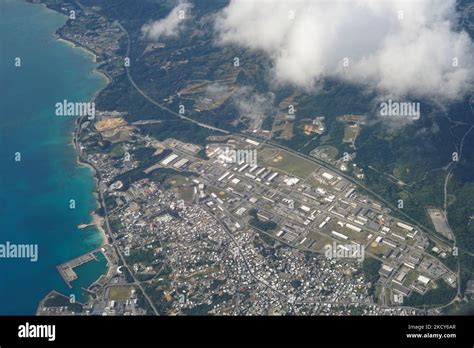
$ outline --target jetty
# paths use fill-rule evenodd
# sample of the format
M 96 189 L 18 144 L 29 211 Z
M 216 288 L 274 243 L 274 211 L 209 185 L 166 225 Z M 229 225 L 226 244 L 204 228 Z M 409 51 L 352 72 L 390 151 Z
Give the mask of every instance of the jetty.
M 98 260 L 95 254 L 102 251 L 103 246 L 92 251 L 80 256 L 66 262 L 57 266 L 57 269 L 63 279 L 69 288 L 72 288 L 71 282 L 77 279 L 78 276 L 74 269 L 77 267 L 89 262 L 93 260 L 98 261 Z

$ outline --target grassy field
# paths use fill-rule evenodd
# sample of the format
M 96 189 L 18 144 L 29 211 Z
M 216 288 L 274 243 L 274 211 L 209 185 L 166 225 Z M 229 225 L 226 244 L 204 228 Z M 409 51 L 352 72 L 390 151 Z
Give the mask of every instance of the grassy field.
M 318 233 L 313 231 L 308 234 L 308 240 L 315 241 L 317 242 L 311 247 L 312 250 L 319 251 L 324 251 L 323 249 L 325 245 L 330 244 L 333 242 L 330 238 L 323 236 Z
M 346 125 L 344 130 L 344 134 L 343 143 L 352 143 L 359 133 L 359 127 L 355 125 Z
M 263 165 L 277 169 L 287 173 L 304 179 L 310 175 L 316 168 L 316 165 L 302 158 L 296 156 L 284 150 L 270 148 L 268 147 L 263 147 L 258 153 L 258 161 L 259 165 Z
M 108 296 L 109 300 L 123 301 L 129 299 L 131 294 L 132 287 L 130 286 L 114 286 L 109 288 L 108 292 Z
M 339 152 L 337 148 L 333 146 L 329 145 L 322 145 L 324 146 L 320 146 L 313 150 L 312 153 L 314 152 L 318 152 L 326 154 L 327 157 L 331 159 L 336 159 L 337 156 Z
M 191 202 L 193 200 L 193 196 L 194 192 L 192 180 L 188 177 L 180 175 L 174 175 L 166 179 L 166 185 L 169 185 L 169 187 L 179 194 L 180 198 L 187 202 Z
M 209 185 L 207 188 L 207 191 L 210 193 L 215 193 L 220 199 L 224 200 L 230 197 L 228 193 L 221 189 L 214 186 Z
M 189 177 L 187 177 L 180 175 L 173 175 L 166 179 L 166 183 L 173 186 L 178 186 L 185 185 L 191 183 L 191 181 Z

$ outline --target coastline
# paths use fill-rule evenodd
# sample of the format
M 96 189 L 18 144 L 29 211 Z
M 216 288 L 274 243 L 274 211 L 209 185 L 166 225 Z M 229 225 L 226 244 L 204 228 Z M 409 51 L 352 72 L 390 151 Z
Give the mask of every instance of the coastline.
M 107 234 L 104 228 L 103 229 L 103 224 L 105 219 L 96 213 L 91 211 L 90 215 L 91 221 L 88 223 L 86 223 L 78 225 L 78 229 L 81 230 L 94 226 L 100 233 L 102 238 L 102 244 L 99 246 L 104 246 L 108 244 L 108 239 Z
M 78 147 L 77 138 L 81 130 L 80 129 L 82 123 L 82 119 L 77 119 L 71 137 L 71 144 L 75 150 L 76 154 L 76 163 L 80 166 L 84 166 L 88 168 L 94 173 L 95 189 L 93 193 L 96 198 L 97 207 L 101 206 L 98 196 L 99 196 L 99 190 L 100 180 L 98 177 L 98 171 L 92 164 L 82 159 L 81 151 Z M 98 62 L 98 56 L 93 50 L 76 42 L 62 36 L 57 31 L 54 35 L 56 40 L 64 43 L 73 48 L 77 48 L 90 55 L 94 58 L 92 60 L 96 65 Z M 102 246 L 108 244 L 108 237 L 107 232 L 102 225 L 105 219 L 99 215 L 93 210 L 90 214 L 92 221 L 90 224 L 95 226 L 101 235 L 102 239 Z M 97 90 L 90 100 L 95 101 L 99 94 L 113 82 L 113 80 L 108 73 L 96 67 L 91 72 L 102 76 L 106 82 L 105 86 Z M 65 15 L 64 14 L 49 7 L 45 3 L 40 3 L 49 10 Z
M 100 181 L 97 174 L 98 174 L 97 169 L 90 163 L 82 159 L 81 154 L 81 150 L 78 146 L 77 141 L 78 141 L 77 136 L 79 135 L 82 122 L 82 118 L 75 120 L 75 124 L 71 138 L 71 144 L 75 150 L 76 154 L 76 163 L 80 166 L 84 166 L 90 169 L 94 174 L 95 187 L 94 194 L 96 198 L 97 207 L 100 207 L 100 203 L 98 197 L 97 198 Z M 55 40 L 65 43 L 72 48 L 77 48 L 89 54 L 93 57 L 93 62 L 97 65 L 97 54 L 90 49 L 75 42 L 63 37 L 56 32 L 55 35 Z M 108 239 L 106 231 L 103 229 L 102 225 L 104 218 L 100 216 L 93 210 L 90 214 L 92 220 L 91 225 L 95 225 L 102 237 L 102 245 L 108 244 Z M 112 78 L 106 73 L 96 67 L 91 72 L 101 75 L 106 81 L 106 85 L 95 92 L 91 99 L 94 102 L 101 91 L 108 87 L 109 84 L 112 83 Z M 54 11 L 53 9 L 49 8 L 47 9 Z
M 105 219 L 99 215 L 95 213 L 91 213 L 92 218 L 92 222 L 100 233 L 101 233 L 102 240 L 102 244 L 101 246 L 107 245 L 108 243 L 108 237 L 106 231 L 103 227 L 103 224 Z
M 67 22 L 62 25 L 62 27 L 58 28 L 54 34 L 55 40 L 62 42 L 73 48 L 78 48 L 93 56 L 93 62 L 98 63 L 98 57 L 96 53 L 89 48 L 80 44 L 80 43 L 73 41 L 62 36 L 58 32 L 58 30 L 65 26 Z M 106 86 L 95 93 L 92 99 L 94 101 L 98 94 L 99 93 L 110 84 L 113 80 L 106 72 L 95 67 L 92 71 L 93 73 L 97 73 L 103 76 L 107 81 Z M 36 5 L 42 6 L 48 10 L 59 14 L 67 18 L 67 15 L 51 7 L 44 3 L 40 2 L 35 2 L 31 0 L 24 0 L 27 2 Z
M 75 124 L 71 138 L 71 143 L 76 153 L 76 163 L 80 166 L 84 166 L 90 169 L 94 174 L 93 176 L 95 184 L 95 189 L 93 193 L 96 199 L 96 207 L 100 208 L 101 206 L 99 198 L 99 190 L 100 180 L 98 176 L 98 170 L 90 163 L 84 160 L 81 155 L 81 150 L 78 146 L 78 136 L 81 131 L 82 118 L 75 120 Z M 102 242 L 101 246 L 107 245 L 109 243 L 108 238 L 107 231 L 103 228 L 104 218 L 96 213 L 96 211 L 90 211 L 91 221 L 88 225 L 94 226 L 101 235 Z M 78 44 L 63 37 L 56 33 L 54 38 L 58 41 L 63 42 L 72 48 L 78 48 L 94 57 L 93 62 L 97 64 L 97 54 L 88 48 Z M 106 85 L 95 92 L 91 99 L 93 102 L 95 100 L 102 90 L 106 88 L 112 82 L 112 78 L 106 73 L 98 68 L 95 68 L 91 71 L 100 75 L 106 80 Z
M 74 127 L 71 136 L 71 144 L 76 154 L 76 164 L 79 166 L 84 166 L 93 172 L 93 177 L 95 185 L 95 189 L 93 192 L 96 202 L 96 209 L 90 212 L 91 222 L 87 225 L 94 226 L 101 236 L 101 247 L 105 246 L 109 244 L 109 237 L 107 231 L 103 226 L 106 219 L 95 212 L 102 206 L 100 190 L 100 174 L 96 167 L 82 157 L 82 150 L 78 142 L 80 132 L 83 119 L 82 117 L 75 121 Z M 56 40 L 66 44 L 73 49 L 77 48 L 92 56 L 92 60 L 94 64 L 98 64 L 98 57 L 96 53 L 89 48 L 82 45 L 74 41 L 68 39 L 62 36 L 57 31 L 54 35 Z M 104 86 L 96 91 L 91 98 L 91 101 L 94 102 L 100 93 L 114 81 L 107 73 L 96 66 L 91 72 L 102 76 L 106 82 Z M 98 278 L 95 282 L 106 274 L 111 273 L 112 266 L 108 264 L 107 271 Z M 47 9 L 57 12 L 53 9 L 49 8 Z
M 109 239 L 107 231 L 103 226 L 106 218 L 97 214 L 97 209 L 102 206 L 100 190 L 100 174 L 93 164 L 89 162 L 82 157 L 82 151 L 78 143 L 78 139 L 81 129 L 83 118 L 79 118 L 75 120 L 72 131 L 70 143 L 74 150 L 76 157 L 76 164 L 80 166 L 85 166 L 94 172 L 93 177 L 95 184 L 95 188 L 92 194 L 94 195 L 96 203 L 96 208 L 88 213 L 90 214 L 91 222 L 87 224 L 88 227 L 93 225 L 101 236 L 101 242 L 100 247 L 102 247 L 109 244 Z M 62 36 L 58 33 L 59 29 L 65 26 L 67 22 L 67 20 L 62 27 L 58 28 L 54 34 L 54 40 L 65 43 L 67 45 L 72 48 L 78 48 L 92 57 L 92 62 L 96 65 L 99 63 L 97 54 L 89 48 L 79 44 Z M 95 101 L 99 94 L 113 82 L 113 79 L 105 72 L 96 66 L 90 71 L 94 74 L 100 75 L 105 81 L 105 85 L 94 92 L 91 98 L 91 101 Z M 60 14 L 66 16 L 61 12 L 49 7 L 43 3 L 35 3 L 27 0 L 27 2 L 41 5 L 49 10 Z M 106 272 L 99 277 L 93 283 L 98 279 L 111 271 L 111 265 L 108 265 Z M 53 289 L 52 291 L 58 292 Z
M 96 63 L 97 63 L 97 55 L 92 51 L 82 46 L 77 44 L 76 42 L 68 40 L 56 33 L 55 35 L 55 39 L 58 41 L 63 42 L 69 46 L 73 48 L 77 48 L 81 49 L 85 52 L 93 56 L 93 62 Z
M 96 53 L 87 47 L 80 44 L 76 42 L 66 38 L 62 36 L 56 32 L 54 35 L 56 41 L 62 42 L 66 44 L 72 48 L 77 48 L 90 55 L 93 57 L 93 63 L 98 64 L 98 57 Z M 96 67 L 91 72 L 101 75 L 107 82 L 105 88 L 112 82 L 112 78 L 104 71 Z M 97 97 L 98 93 L 99 93 L 104 89 L 102 88 L 95 93 L 92 99 L 93 101 Z M 49 8 L 48 9 L 56 12 L 61 13 Z

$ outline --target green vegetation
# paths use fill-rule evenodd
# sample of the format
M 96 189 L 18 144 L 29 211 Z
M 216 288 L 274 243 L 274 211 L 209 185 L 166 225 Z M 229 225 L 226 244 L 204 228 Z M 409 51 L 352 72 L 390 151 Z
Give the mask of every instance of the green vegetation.
M 262 163 L 268 166 L 281 170 L 285 172 L 299 177 L 304 178 L 308 177 L 316 168 L 315 164 L 305 159 L 299 157 L 286 151 L 282 150 L 275 151 L 273 148 L 265 147 L 258 152 L 258 156 Z
M 105 205 L 109 210 L 114 209 L 117 205 L 116 201 L 117 197 L 112 195 L 106 194 L 105 197 Z M 100 212 L 102 213 L 98 215 L 104 216 L 103 212 Z
M 370 283 L 370 288 L 369 286 L 368 291 L 369 295 L 375 295 L 375 293 L 376 289 L 375 284 L 378 280 L 380 276 L 378 272 L 382 266 L 382 262 L 374 258 L 368 257 L 366 257 L 363 262 L 362 265 L 362 271 L 365 281 Z
M 299 280 L 293 280 L 290 282 L 291 286 L 295 289 L 298 289 L 300 286 L 301 288 L 302 282 Z
M 364 277 L 366 281 L 371 283 L 374 284 L 379 278 L 380 277 L 378 272 L 382 264 L 382 262 L 374 258 L 365 258 L 362 264 L 362 270 Z
M 197 305 L 191 308 L 187 308 L 183 310 L 183 314 L 186 315 L 207 315 L 209 311 L 210 310 L 217 305 L 226 301 L 232 300 L 232 296 L 230 294 L 224 293 L 226 294 L 218 295 L 216 294 L 212 295 L 212 303 L 210 304 L 205 303 Z
M 404 212 L 425 226 L 432 226 L 425 212 L 426 205 L 442 207 L 444 203 L 443 185 L 447 166 L 451 161 L 451 154 L 458 149 L 460 139 L 473 123 L 469 97 L 440 110 L 422 100 L 422 119 L 402 127 L 374 119 L 374 114 L 377 110 L 375 95 L 355 86 L 337 81 L 327 80 L 318 93 L 301 93 L 294 99 L 297 108 L 293 139 L 281 143 L 293 149 L 307 153 L 317 146 L 329 145 L 341 153 L 350 150 L 347 144 L 342 144 L 344 124 L 336 120 L 337 116 L 348 114 L 363 114 L 369 116 L 371 125 L 363 126 L 356 143 L 356 162 L 363 168 L 366 175 L 365 184 L 394 205 L 400 199 L 404 199 Z M 195 100 L 176 97 L 176 92 L 188 86 L 191 81 L 206 81 L 228 80 L 235 87 L 249 86 L 259 93 L 267 93 L 272 89 L 267 80 L 269 65 L 268 57 L 260 52 L 253 53 L 234 46 L 224 47 L 207 44 L 212 38 L 212 31 L 208 24 L 196 21 L 202 35 L 191 35 L 196 26 L 187 27 L 179 40 L 163 38 L 166 47 L 156 50 L 146 51 L 148 43 L 142 39 L 141 26 L 146 22 L 164 17 L 174 5 L 169 1 L 111 2 L 107 0 L 82 0 L 83 5 L 92 6 L 111 21 L 120 21 L 131 35 L 132 75 L 137 84 L 157 102 L 174 95 L 174 100 L 166 104 L 171 110 L 177 110 L 180 103 L 186 105 L 187 115 L 205 123 L 235 131 L 242 130 L 242 123 L 230 124 L 240 116 L 232 102 L 228 101 L 213 111 L 193 112 Z M 140 131 L 162 140 L 171 137 L 188 142 L 205 145 L 207 137 L 215 132 L 177 118 L 158 108 L 140 95 L 129 83 L 123 70 L 99 95 L 96 101 L 97 110 L 114 110 L 128 112 L 126 120 L 157 119 L 163 123 L 139 126 Z M 461 250 L 474 251 L 474 137 L 473 132 L 465 140 L 462 159 L 455 167 L 449 186 L 448 217 L 460 250 L 462 290 L 468 279 L 474 279 L 474 259 Z M 131 183 L 144 177 L 143 169 L 159 160 L 158 156 L 151 157 L 145 148 L 133 154 L 140 160 L 140 167 L 114 178 L 123 181 L 125 191 Z M 309 174 L 311 167 L 285 154 L 279 163 L 270 158 L 265 164 L 302 177 Z M 305 135 L 298 125 L 303 118 L 311 119 L 319 115 L 325 117 L 327 132 L 303 148 L 312 137 Z M 211 15 L 228 3 L 224 0 L 194 2 L 193 14 L 198 18 L 202 14 Z M 97 137 L 88 138 L 87 145 L 94 151 L 109 152 L 118 157 L 122 155 L 121 148 Z M 276 105 L 297 91 L 290 86 L 274 89 Z M 159 168 L 147 175 L 162 184 L 173 173 Z M 377 277 L 373 260 L 367 262 L 364 275 L 374 283 Z M 276 228 L 275 222 L 263 222 L 254 216 L 250 223 L 264 230 Z M 269 129 L 274 118 L 269 114 L 264 121 L 263 129 Z M 393 175 L 407 185 L 401 187 L 385 174 Z M 241 59 L 241 67 L 233 67 L 232 62 L 235 55 Z M 120 54 L 125 55 L 126 46 L 123 40 Z M 459 123 L 455 128 L 448 117 Z M 184 52 L 183 47 L 191 47 Z M 106 70 L 111 68 L 105 63 Z
M 337 148 L 333 146 L 329 145 L 321 145 L 323 146 L 319 146 L 316 150 L 317 150 L 324 153 L 331 159 L 336 159 L 337 156 L 339 152 Z
M 121 222 L 119 219 L 115 218 L 116 219 L 109 219 L 109 224 L 111 229 L 116 233 L 122 229 L 123 227 L 122 223 Z
M 436 283 L 438 288 L 429 290 L 423 295 L 414 292 L 408 297 L 404 301 L 404 305 L 409 306 L 429 306 L 442 305 L 447 303 L 452 300 L 456 293 L 456 289 L 450 287 L 443 281 L 440 280 Z
M 130 298 L 131 294 L 132 287 L 130 286 L 113 286 L 108 288 L 108 296 L 109 300 L 125 301 L 126 300 Z
M 186 142 L 202 145 L 206 145 L 206 139 L 208 136 L 215 135 L 216 133 L 206 128 L 201 127 L 191 122 L 183 122 L 179 120 L 166 120 L 158 124 L 153 124 L 143 125 L 139 127 L 142 132 L 163 141 L 168 138 L 174 138 Z
M 120 180 L 123 184 L 122 191 L 126 191 L 130 186 L 134 182 L 147 178 L 158 183 L 162 184 L 166 183 L 164 182 L 171 177 L 178 175 L 189 177 L 195 175 L 194 173 L 190 172 L 179 172 L 173 169 L 169 168 L 159 168 L 154 170 L 147 174 L 143 171 L 147 167 L 142 165 L 138 167 L 127 172 L 120 174 L 115 177 L 113 181 Z
M 146 250 L 140 249 L 142 250 L 131 250 L 130 254 L 131 255 L 127 257 L 127 263 L 131 265 L 138 263 L 151 264 L 156 258 L 154 251 L 149 249 L 144 249 Z
M 166 315 L 171 306 L 171 301 L 168 301 L 165 297 L 165 291 L 152 285 L 145 285 L 145 291 L 150 298 L 154 305 L 160 315 Z M 145 302 L 147 301 L 143 299 L 144 303 Z
M 217 279 L 213 280 L 213 281 L 210 286 L 210 290 L 213 291 L 220 287 L 220 286 L 225 284 L 227 282 L 224 280 Z
M 44 301 L 44 306 L 47 307 L 67 307 L 69 311 L 76 313 L 81 313 L 82 311 L 82 305 L 76 302 L 77 303 L 71 303 L 69 298 L 66 297 L 60 294 L 54 293 Z

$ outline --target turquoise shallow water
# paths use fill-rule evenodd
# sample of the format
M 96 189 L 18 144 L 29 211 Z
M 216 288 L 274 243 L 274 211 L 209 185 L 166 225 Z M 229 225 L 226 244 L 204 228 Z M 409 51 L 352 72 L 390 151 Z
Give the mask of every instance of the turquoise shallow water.
M 42 6 L 27 3 L 20 0 L 0 0 L 0 196 L 0 245 L 8 241 L 12 243 L 38 244 L 39 259 L 34 263 L 24 259 L 12 259 L 0 258 L 0 314 L 34 314 L 38 303 L 50 290 L 55 289 L 66 294 L 75 293 L 79 300 L 80 287 L 86 287 L 106 270 L 105 261 L 92 262 L 80 268 L 80 278 L 73 283 L 75 289 L 69 290 L 55 269 L 57 265 L 100 246 L 101 236 L 95 228 L 78 230 L 76 225 L 90 221 L 89 212 L 96 207 L 93 174 L 88 168 L 77 165 L 74 151 L 70 143 L 74 122 L 73 118 L 55 116 L 54 104 L 63 101 L 86 102 L 107 83 L 103 77 L 93 72 L 94 66 L 91 55 L 66 43 L 55 40 L 54 31 L 66 22 L 65 17 Z M 76 200 L 76 209 L 69 209 L 70 198 Z M 14 64 L 16 56 L 21 58 L 21 67 L 17 68 Z M 17 152 L 21 152 L 21 161 L 16 163 L 14 159 Z

